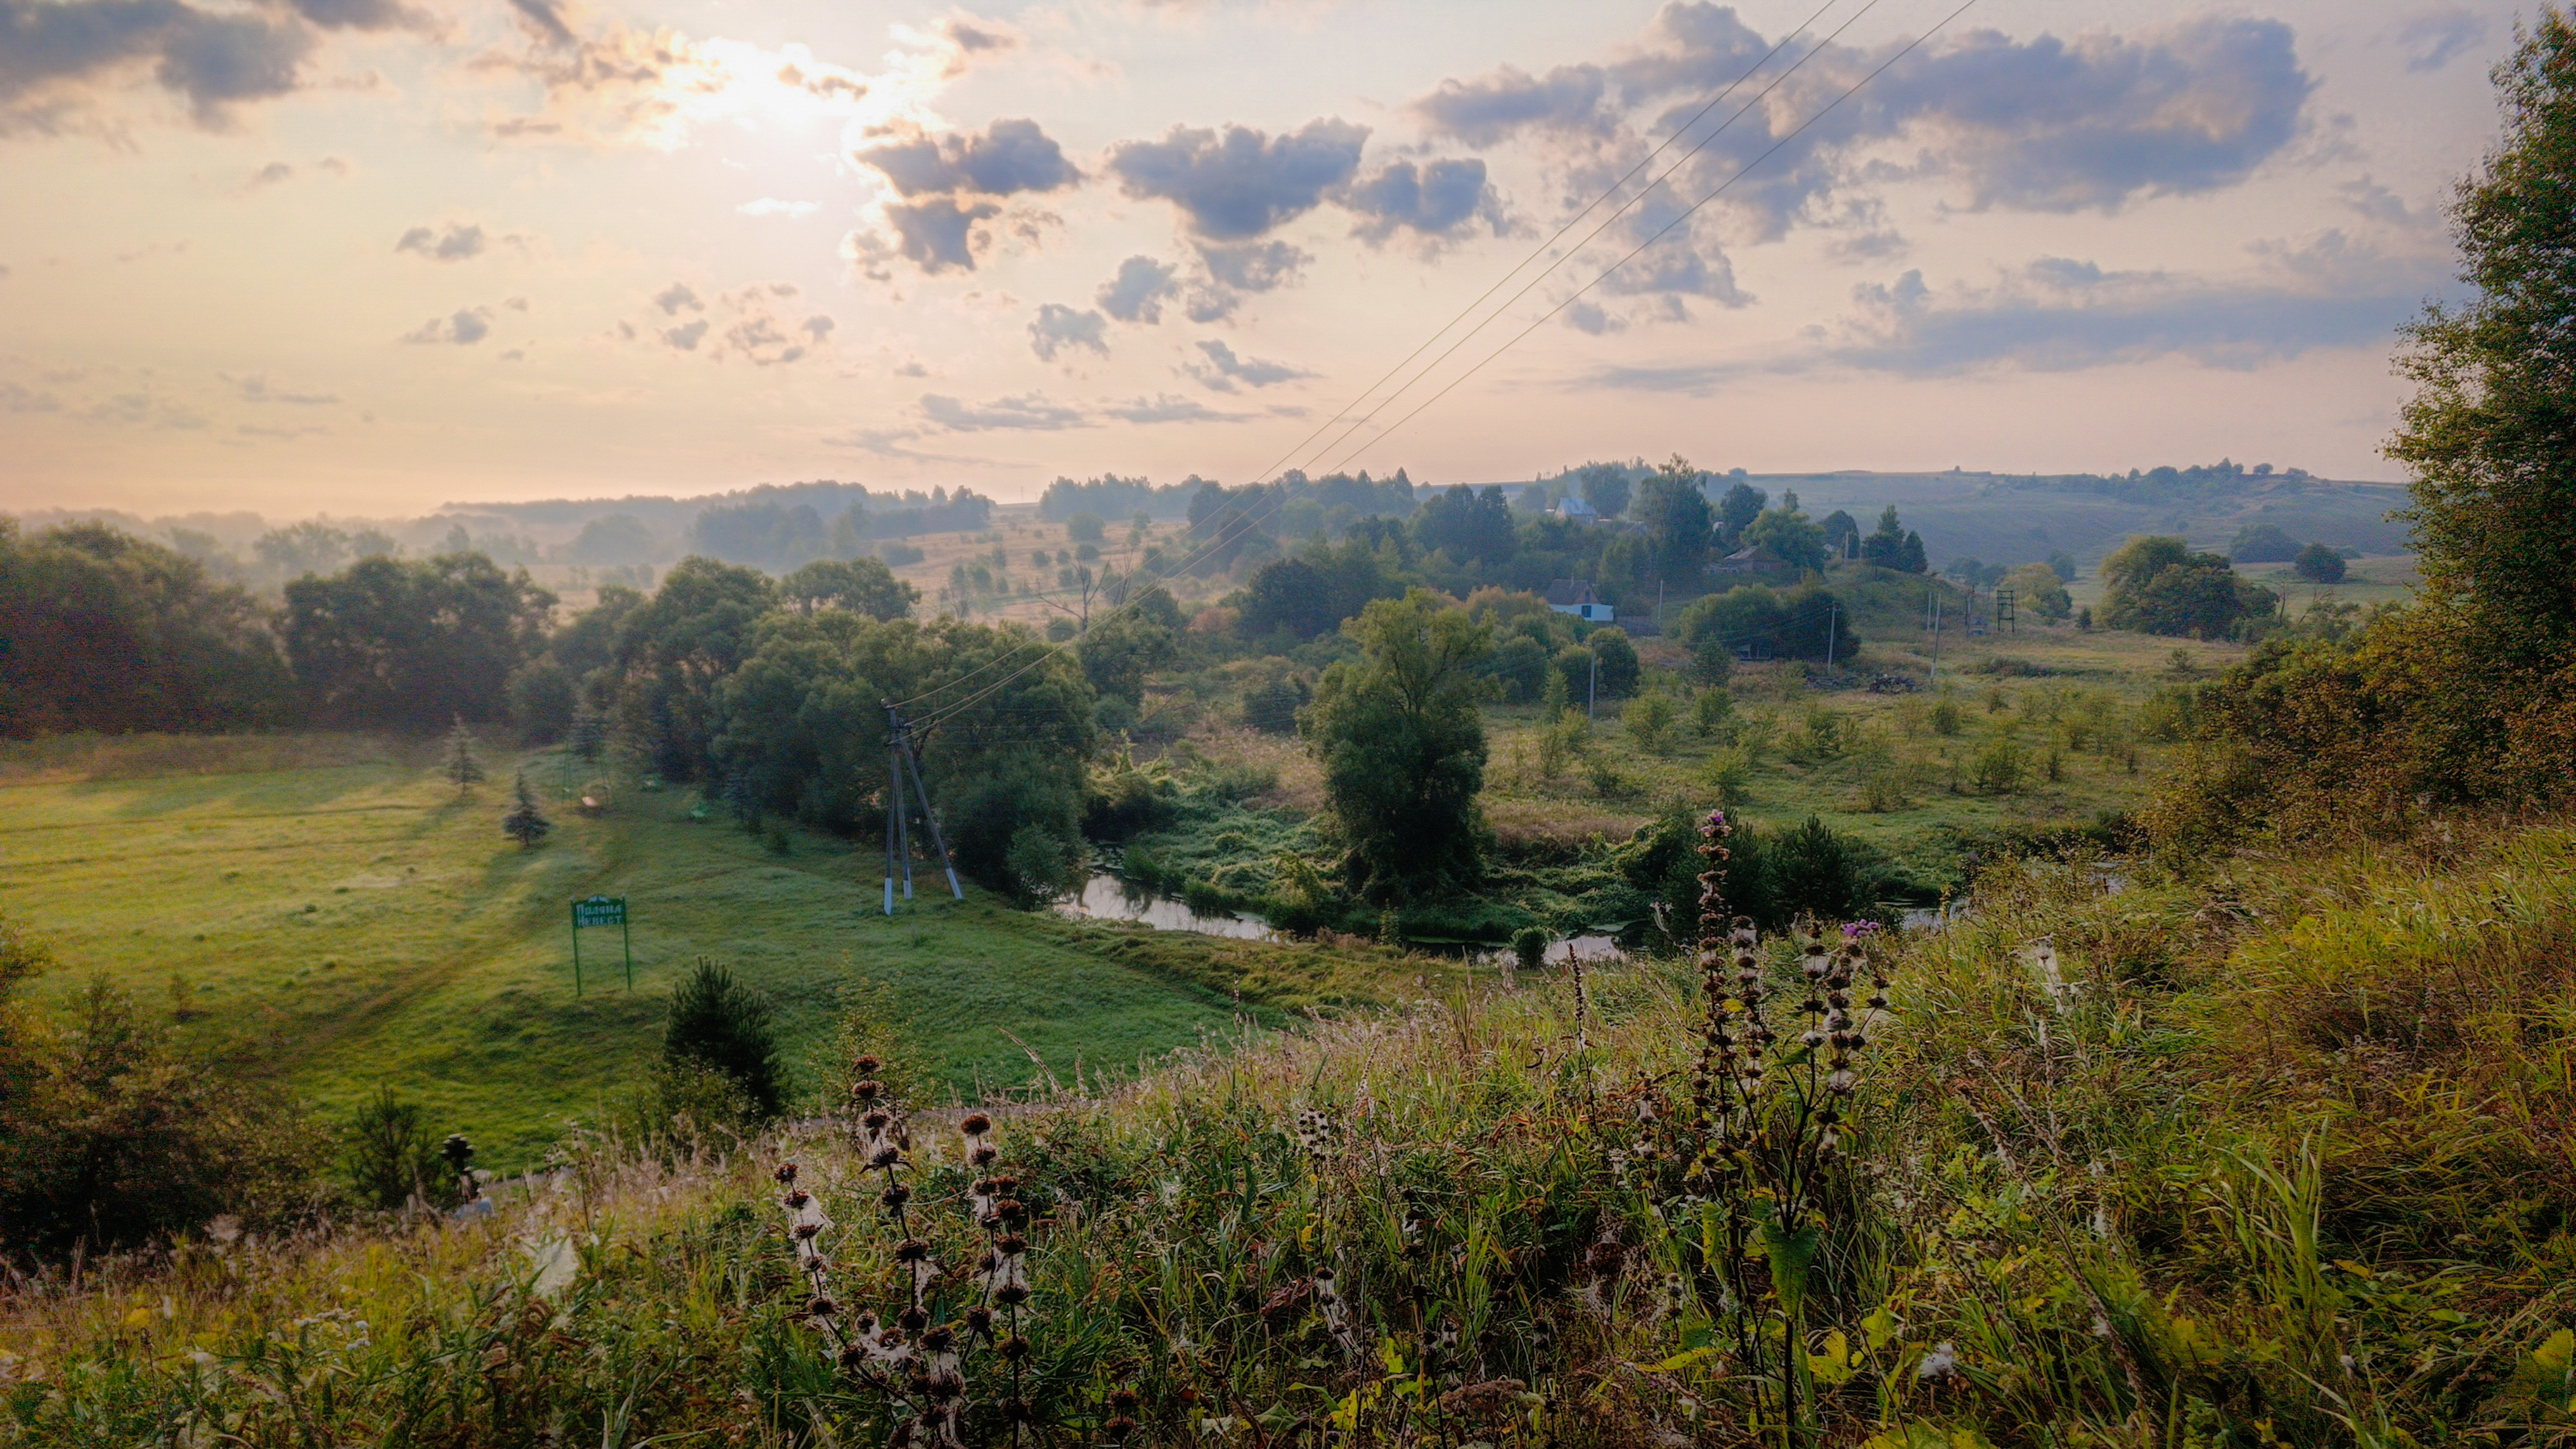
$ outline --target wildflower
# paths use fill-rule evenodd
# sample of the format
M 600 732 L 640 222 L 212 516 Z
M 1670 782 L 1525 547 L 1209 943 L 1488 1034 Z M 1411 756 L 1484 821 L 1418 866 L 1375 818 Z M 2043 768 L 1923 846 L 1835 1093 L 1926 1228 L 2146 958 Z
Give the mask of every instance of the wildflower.
M 1919 1362 L 1916 1370 L 1918 1379 L 1923 1382 L 1936 1384 L 1948 1382 L 1958 1375 L 1959 1367 L 1954 1345 L 1947 1340 L 1935 1345 Z

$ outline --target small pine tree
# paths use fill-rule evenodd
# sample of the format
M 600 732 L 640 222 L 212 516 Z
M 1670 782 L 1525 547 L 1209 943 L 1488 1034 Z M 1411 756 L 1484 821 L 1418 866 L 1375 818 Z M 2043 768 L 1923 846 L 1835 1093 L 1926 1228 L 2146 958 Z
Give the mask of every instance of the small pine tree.
M 783 1108 L 785 1092 L 784 1069 L 769 1006 L 757 992 L 735 981 L 725 967 L 701 957 L 694 970 L 672 994 L 665 1034 L 664 1057 L 670 1064 L 695 1063 L 729 1077 L 743 1092 L 758 1119 L 775 1118 Z
M 1551 663 L 1544 681 L 1540 713 L 1541 720 L 1552 723 L 1571 709 L 1571 688 L 1564 671 Z
M 459 714 L 448 737 L 445 773 L 458 787 L 461 795 L 486 778 L 485 771 L 475 747 L 475 738 Z
M 532 848 L 552 830 L 551 822 L 543 816 L 534 795 L 525 778 L 524 772 L 519 772 L 514 783 L 514 805 L 502 820 L 503 832 L 519 842 L 523 850 Z

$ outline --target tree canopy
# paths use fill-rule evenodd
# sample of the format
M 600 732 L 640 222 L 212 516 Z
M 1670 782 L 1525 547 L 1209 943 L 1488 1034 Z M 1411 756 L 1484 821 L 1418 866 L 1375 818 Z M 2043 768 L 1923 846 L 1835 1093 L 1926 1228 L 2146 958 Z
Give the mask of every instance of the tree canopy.
M 287 655 L 314 718 L 335 723 L 427 725 L 454 719 L 489 720 L 506 712 L 509 675 L 540 647 L 556 596 L 532 582 L 524 569 L 506 574 L 485 555 L 468 553 L 413 560 L 366 556 L 330 578 L 311 575 L 286 583 L 282 627 Z
M 2272 593 L 2238 577 L 2224 555 L 2192 552 L 2180 537 L 2143 535 L 2134 537 L 2103 560 L 2100 571 L 2105 585 L 2105 623 L 2112 627 L 2156 634 L 2213 639 L 2230 638 L 2247 619 L 2271 613 L 2277 601 Z
M 1445 882 L 1468 883 L 1479 876 L 1484 827 L 1478 803 L 1488 751 L 1477 707 L 1491 687 L 1479 670 L 1491 645 L 1491 627 L 1442 595 L 1416 588 L 1400 599 L 1373 601 L 1344 629 L 1362 649 L 1362 659 L 1335 663 L 1325 672 L 1302 727 L 1320 761 L 1335 822 L 1347 846 L 1353 882 L 1375 897 L 1397 896 Z

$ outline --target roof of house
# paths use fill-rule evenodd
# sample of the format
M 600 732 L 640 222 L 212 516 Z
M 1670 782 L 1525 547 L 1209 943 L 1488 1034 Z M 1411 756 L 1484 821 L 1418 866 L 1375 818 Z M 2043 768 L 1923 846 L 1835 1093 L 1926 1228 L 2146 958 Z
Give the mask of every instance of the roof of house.
M 1717 565 L 1722 569 L 1733 568 L 1729 571 L 1743 571 L 1791 568 L 1788 563 L 1761 545 L 1751 545 L 1724 557 Z
M 1558 502 L 1556 510 L 1560 516 L 1573 517 L 1599 517 L 1598 511 L 1586 501 L 1577 497 L 1569 496 Z
M 1556 579 L 1550 582 L 1546 591 L 1546 601 L 1551 607 L 1576 606 L 1596 602 L 1592 587 L 1587 580 Z

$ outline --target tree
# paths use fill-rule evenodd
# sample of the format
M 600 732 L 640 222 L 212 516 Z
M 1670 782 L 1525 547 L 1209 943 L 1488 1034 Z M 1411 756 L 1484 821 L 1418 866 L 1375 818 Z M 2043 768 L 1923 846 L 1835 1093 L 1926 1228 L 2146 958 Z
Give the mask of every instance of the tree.
M 673 567 L 657 592 L 620 621 L 612 664 L 621 734 L 646 752 L 652 767 L 673 778 L 695 779 L 710 766 L 712 745 L 722 726 L 719 697 L 722 685 L 751 652 L 755 624 L 776 605 L 776 590 L 766 576 L 752 569 L 692 556 Z
M 1801 569 L 1822 570 L 1829 560 L 1826 533 L 1791 503 L 1781 508 L 1763 511 L 1742 533 L 1742 544 L 1764 548 L 1783 561 Z
M 783 1062 L 769 1004 L 758 992 L 734 979 L 727 968 L 703 956 L 670 997 L 664 1040 L 664 1061 L 674 1066 L 693 1063 L 724 1075 L 742 1091 L 759 1121 L 774 1118 L 783 1110 L 786 1087 Z
M 1491 686 L 1478 672 L 1490 647 L 1491 627 L 1430 590 L 1414 589 L 1399 600 L 1375 600 L 1344 628 L 1363 652 L 1360 660 L 1337 662 L 1326 671 L 1302 727 L 1323 768 L 1328 800 L 1345 843 L 1355 885 L 1382 899 L 1480 875 L 1483 826 L 1477 801 L 1488 751 L 1477 707 Z
M 282 629 L 289 661 L 316 717 L 336 723 L 426 725 L 440 718 L 492 719 L 505 713 L 508 677 L 540 647 L 556 596 L 532 582 L 523 568 L 508 574 L 482 554 L 446 554 L 420 562 L 368 556 L 329 578 L 308 575 L 286 584 Z
M 1081 635 L 1073 651 L 1096 694 L 1124 699 L 1129 705 L 1141 705 L 1146 675 L 1177 658 L 1175 631 L 1134 609 L 1123 609 L 1107 616 Z
M 608 722 L 606 716 L 593 709 L 582 707 L 575 709 L 568 732 L 568 739 L 576 757 L 586 762 L 595 762 L 604 754 L 608 736 Z
M 1321 571 L 1304 559 L 1277 559 L 1256 570 L 1246 589 L 1240 609 L 1239 626 L 1247 639 L 1258 640 L 1283 630 L 1300 640 L 1310 639 L 1337 625 L 1331 592 Z
M 2057 574 L 2045 564 L 2028 564 L 2015 569 L 2002 580 L 2001 587 L 2013 589 L 2016 597 L 2016 607 L 2044 620 L 2059 621 L 2068 617 L 2072 607 L 2071 600 Z
M 511 720 L 531 743 L 546 744 L 562 737 L 571 726 L 577 707 L 577 695 L 573 679 L 553 657 L 540 656 L 519 667 L 509 678 L 506 686 Z
M 2576 532 L 2567 525 L 2576 500 L 2576 376 L 2566 364 L 2568 319 L 2576 309 L 2576 122 L 2576 21 L 2555 6 L 2542 8 L 2511 57 L 2493 72 L 2505 118 L 2505 138 L 2455 190 L 2449 214 L 2472 299 L 2456 304 L 2433 303 L 2407 330 L 2397 369 L 2418 386 L 2386 451 L 2412 472 L 2409 508 L 2429 600 L 2458 609 L 2483 636 L 2477 651 L 2535 667 L 2565 661 L 2576 649 Z
M 485 770 L 475 747 L 475 738 L 461 715 L 456 718 L 446 741 L 446 754 L 442 772 L 458 787 L 461 796 L 485 778 Z
M 1585 637 L 1584 643 L 1598 664 L 1599 674 L 1598 685 L 1601 698 L 1623 698 L 1635 691 L 1641 675 L 1641 664 L 1638 653 L 1625 630 L 1612 626 L 1595 629 Z
M 1632 496 L 1633 491 L 1626 466 L 1614 463 L 1591 463 L 1583 469 L 1579 478 L 1582 498 L 1604 519 L 1614 518 L 1625 512 Z
M 342 1163 L 354 1196 L 365 1205 L 383 1211 L 399 1211 L 414 1201 L 438 1207 L 457 1200 L 450 1175 L 442 1170 L 442 1155 L 419 1103 L 399 1099 L 390 1084 L 380 1083 L 375 1094 L 362 1104 L 343 1132 Z
M 2248 618 L 2269 613 L 2277 600 L 2270 592 L 2237 577 L 2225 556 L 2191 552 L 2181 537 L 2135 536 L 2101 562 L 2105 590 L 2104 622 L 2110 627 L 2166 635 L 2215 639 L 2228 637 Z
M 1895 566 L 1900 571 L 1916 574 L 1928 573 L 1928 557 L 1919 532 L 1909 531 L 1906 535 Z
M 1683 589 L 1696 586 L 1703 574 L 1711 542 L 1712 515 L 1705 491 L 1705 475 L 1677 453 L 1642 481 L 1630 512 L 1645 526 L 1653 577 Z
M 1857 521 L 1847 512 L 1837 509 L 1822 520 L 1819 526 L 1823 533 L 1827 556 L 1833 560 L 1856 555 L 1857 541 L 1861 535 Z
M 1460 562 L 1502 563 L 1509 560 L 1517 547 L 1518 535 L 1507 500 L 1499 486 L 1478 491 L 1461 484 L 1434 495 L 1418 512 L 1411 523 L 1415 539 L 1425 550 L 1441 550 Z
M 1076 512 L 1066 520 L 1066 536 L 1070 542 L 1098 544 L 1104 540 L 1106 523 L 1099 515 L 1088 512 Z
M 884 561 L 871 557 L 851 560 L 817 560 L 794 570 L 779 581 L 778 592 L 783 601 L 807 612 L 826 607 L 839 607 L 883 620 L 906 617 L 921 596 L 917 587 L 896 577 Z
M 514 805 L 504 817 L 502 824 L 504 832 L 519 843 L 523 850 L 530 849 L 542 841 L 552 828 L 551 822 L 544 817 L 522 770 L 516 777 L 514 784 Z
M 2286 562 L 2295 560 L 2301 545 L 2277 525 L 2269 523 L 2250 523 L 2240 527 L 2226 550 L 2227 556 L 2237 563 L 2270 562 Z
M 2047 565 L 2061 582 L 2071 582 L 2077 577 L 2077 566 L 2072 556 L 2061 550 L 2052 550 L 2046 559 Z
M 1860 553 L 1863 561 L 1884 568 L 1901 569 L 1906 535 L 1896 508 L 1892 503 L 1883 509 L 1874 532 L 1862 540 Z
M 1718 502 L 1715 512 L 1715 525 L 1718 538 L 1724 546 L 1730 550 L 1741 546 L 1743 533 L 1763 512 L 1768 502 L 1767 493 L 1740 481 L 1733 484 Z
M 288 718 L 293 685 L 255 601 L 238 587 L 212 582 L 197 559 L 98 524 L 71 524 L 21 539 L 14 521 L 0 517 L 0 736 L 30 736 L 62 731 L 216 730 L 283 724 Z
M 2347 565 L 2340 553 L 2324 543 L 2312 542 L 2299 552 L 2293 560 L 2293 571 L 2298 577 L 2319 585 L 2330 585 L 2341 581 L 2346 575 Z

